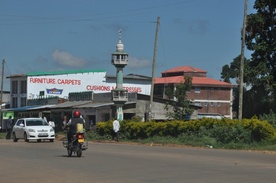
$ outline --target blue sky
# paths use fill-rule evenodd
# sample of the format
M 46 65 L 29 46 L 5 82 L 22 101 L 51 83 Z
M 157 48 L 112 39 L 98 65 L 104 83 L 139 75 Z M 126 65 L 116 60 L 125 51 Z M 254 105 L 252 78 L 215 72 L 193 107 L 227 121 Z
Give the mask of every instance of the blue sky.
M 244 0 L 141 0 L 137 1 L 131 0 L 51 0 L 44 1 L 32 0 L 1 0 L 0 13 L 0 59 L 6 61 L 4 72 L 5 76 L 30 72 L 92 69 L 105 69 L 109 75 L 116 75 L 116 69 L 111 63 L 111 55 L 115 50 L 118 39 L 118 31 L 122 28 L 122 41 L 129 56 L 129 63 L 124 69 L 124 74 L 138 74 L 152 76 L 152 68 L 155 34 L 157 17 L 160 16 L 160 25 L 158 39 L 157 55 L 155 77 L 161 77 L 161 72 L 175 67 L 188 65 L 208 71 L 207 76 L 219 80 L 222 66 L 229 63 L 241 53 L 241 31 L 243 20 Z M 254 12 L 253 6 L 254 0 L 248 0 L 248 14 Z M 9 80 L 4 78 L 4 90 L 9 90 Z M 246 49 L 245 54 L 246 58 L 250 59 L 250 54 Z

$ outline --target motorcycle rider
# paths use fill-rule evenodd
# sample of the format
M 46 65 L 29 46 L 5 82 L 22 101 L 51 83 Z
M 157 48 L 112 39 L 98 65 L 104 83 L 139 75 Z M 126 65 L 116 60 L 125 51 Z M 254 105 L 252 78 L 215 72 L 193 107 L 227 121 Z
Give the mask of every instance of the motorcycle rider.
M 77 124 L 83 124 L 84 126 L 84 119 L 80 118 L 81 114 L 77 109 L 75 112 L 74 110 L 73 116 L 65 126 L 64 129 L 68 128 L 67 134 L 68 144 L 70 144 L 72 140 L 73 135 L 75 135 L 77 130 Z

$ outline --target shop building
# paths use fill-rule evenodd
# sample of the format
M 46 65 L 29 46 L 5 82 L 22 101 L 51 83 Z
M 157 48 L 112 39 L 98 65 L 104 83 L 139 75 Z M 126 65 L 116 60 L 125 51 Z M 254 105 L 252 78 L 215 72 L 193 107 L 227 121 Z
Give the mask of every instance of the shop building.
M 64 121 L 67 122 L 72 116 L 73 110 L 79 110 L 86 122 L 86 128 L 89 128 L 91 124 L 95 124 L 101 121 L 107 121 L 113 119 L 116 114 L 117 110 L 112 98 L 112 91 L 116 84 L 116 77 L 112 76 L 106 75 L 105 71 L 94 71 L 89 71 L 46 72 L 38 73 L 30 73 L 19 75 L 14 75 L 9 77 L 11 81 L 11 99 L 12 107 L 5 110 L 5 113 L 14 112 L 14 119 L 24 117 L 45 117 L 54 120 L 58 129 L 61 129 Z M 151 84 L 152 81 L 150 77 L 131 74 L 124 76 L 124 87 L 128 92 L 128 101 L 122 106 L 124 119 L 130 119 L 134 117 L 138 117 L 143 121 L 147 121 L 149 117 L 150 96 Z M 152 119 L 156 121 L 161 121 L 167 119 L 165 107 L 167 100 L 165 99 L 154 97 L 152 105 Z M 191 119 L 197 118 L 197 106 L 193 106 L 196 110 L 192 115 Z
M 27 101 L 31 100 L 47 98 L 55 98 L 68 99 L 69 93 L 80 92 L 85 92 L 102 93 L 111 92 L 116 86 L 116 76 L 111 76 L 106 74 L 106 71 L 102 70 L 81 70 L 79 71 L 71 71 L 49 72 L 33 72 L 25 74 L 13 75 L 9 76 L 11 89 L 10 96 L 10 108 L 16 108 L 23 107 L 28 105 Z M 136 75 L 130 75 L 124 76 L 124 88 L 129 92 L 134 92 L 142 94 L 149 95 L 151 87 L 151 78 L 146 76 Z

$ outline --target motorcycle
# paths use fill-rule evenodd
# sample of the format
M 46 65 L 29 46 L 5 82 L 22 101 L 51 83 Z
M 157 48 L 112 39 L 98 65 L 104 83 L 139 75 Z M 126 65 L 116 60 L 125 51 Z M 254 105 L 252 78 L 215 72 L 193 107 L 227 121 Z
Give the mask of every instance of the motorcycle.
M 63 146 L 67 149 L 68 156 L 71 157 L 73 153 L 77 155 L 77 157 L 81 157 L 82 155 L 82 151 L 88 149 L 88 143 L 85 139 L 85 137 L 84 132 L 78 132 L 74 135 L 73 135 L 71 143 L 68 144 L 68 140 L 64 140 L 63 142 Z

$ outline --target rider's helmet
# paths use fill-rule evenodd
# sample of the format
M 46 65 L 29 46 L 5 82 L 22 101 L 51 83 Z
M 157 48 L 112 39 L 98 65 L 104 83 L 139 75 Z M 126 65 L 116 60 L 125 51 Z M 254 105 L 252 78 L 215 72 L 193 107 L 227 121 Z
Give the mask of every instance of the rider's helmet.
M 73 115 L 75 118 L 79 118 L 81 114 L 80 113 L 80 112 L 76 110 L 77 111 L 74 111 Z

